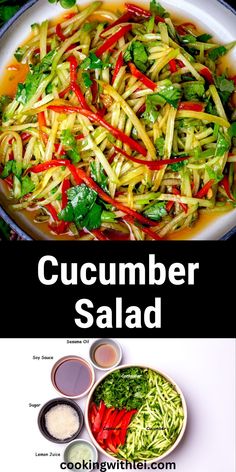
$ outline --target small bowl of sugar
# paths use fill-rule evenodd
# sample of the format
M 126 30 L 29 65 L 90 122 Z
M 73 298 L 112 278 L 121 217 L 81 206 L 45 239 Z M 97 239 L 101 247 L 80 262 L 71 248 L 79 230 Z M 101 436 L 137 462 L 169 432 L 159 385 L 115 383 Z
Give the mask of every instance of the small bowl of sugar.
M 40 431 L 46 439 L 56 443 L 67 443 L 77 438 L 79 435 L 83 426 L 83 422 L 84 420 L 82 411 L 78 404 L 72 400 L 64 398 L 57 398 L 49 401 L 41 408 L 38 417 L 38 425 Z

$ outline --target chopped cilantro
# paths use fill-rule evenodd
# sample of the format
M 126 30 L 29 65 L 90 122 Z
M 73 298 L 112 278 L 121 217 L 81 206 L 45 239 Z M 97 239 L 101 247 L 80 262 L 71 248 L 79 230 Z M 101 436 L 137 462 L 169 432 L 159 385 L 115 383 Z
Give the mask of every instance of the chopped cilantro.
M 88 57 L 86 57 L 83 61 L 80 66 L 81 69 L 87 71 L 87 70 L 104 69 L 105 69 L 111 66 L 110 65 L 109 62 L 104 62 L 99 58 L 97 57 L 95 53 L 91 52 L 90 52 Z
M 226 104 L 235 87 L 234 82 L 235 81 L 227 79 L 225 75 L 223 74 L 220 76 L 215 76 L 215 84 L 218 91 L 221 99 L 224 105 Z
M 203 96 L 205 92 L 204 84 L 202 82 L 192 81 L 194 82 L 190 82 L 183 84 L 183 86 L 184 98 L 188 101 L 196 100 L 197 99 L 203 97 Z
M 155 147 L 158 152 L 159 156 L 163 157 L 164 155 L 164 149 L 165 139 L 162 137 L 160 137 L 156 139 L 155 143 Z
M 87 72 L 83 72 L 85 73 L 82 73 L 82 77 L 84 85 L 87 88 L 89 88 L 92 84 L 93 83 L 91 79 L 90 80 L 90 76 Z
M 227 53 L 227 49 L 223 46 L 219 46 L 219 47 L 213 49 L 209 51 L 208 56 L 212 61 L 216 61 L 219 57 L 225 55 Z
M 98 168 L 95 162 L 91 162 L 90 165 L 91 172 L 91 176 L 95 181 L 104 191 L 108 193 L 108 189 L 107 185 L 108 181 L 108 177 L 105 174 L 101 165 L 100 163 Z
M 158 16 L 162 18 L 170 17 L 168 13 L 162 5 L 158 2 L 155 1 L 157 0 L 151 0 L 150 3 L 150 10 L 153 14 Z
M 126 50 L 123 57 L 125 62 L 134 62 L 134 63 L 137 68 L 143 72 L 145 72 L 147 68 L 148 55 L 144 45 L 139 41 L 134 41 L 129 44 L 129 45 Z
M 153 220 L 158 221 L 162 218 L 167 215 L 166 206 L 165 202 L 157 202 L 159 203 L 154 203 L 154 204 L 144 211 L 144 215 L 149 218 Z
M 67 130 L 63 130 L 61 134 L 61 142 L 62 144 L 66 149 L 68 157 L 70 158 L 73 163 L 76 163 L 80 161 L 80 156 L 78 150 L 77 142 L 74 136 L 69 129 L 65 129 Z
M 215 155 L 216 157 L 220 157 L 224 155 L 229 149 L 230 147 L 231 141 L 228 135 L 226 135 L 222 132 L 219 129 Z

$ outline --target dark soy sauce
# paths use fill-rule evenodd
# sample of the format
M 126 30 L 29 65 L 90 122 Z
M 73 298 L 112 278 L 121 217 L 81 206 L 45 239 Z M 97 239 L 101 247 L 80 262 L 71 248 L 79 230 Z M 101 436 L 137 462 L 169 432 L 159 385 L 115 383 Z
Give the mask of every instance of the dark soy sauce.
M 78 396 L 83 394 L 90 387 L 92 380 L 91 370 L 82 360 L 78 359 L 68 359 L 61 363 L 56 370 L 54 377 L 56 386 L 61 393 L 67 396 Z

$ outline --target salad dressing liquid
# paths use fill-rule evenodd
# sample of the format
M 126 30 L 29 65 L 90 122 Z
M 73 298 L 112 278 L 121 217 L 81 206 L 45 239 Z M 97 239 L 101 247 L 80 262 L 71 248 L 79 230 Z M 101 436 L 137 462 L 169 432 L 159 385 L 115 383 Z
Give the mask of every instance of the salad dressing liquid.
M 18 83 L 25 81 L 29 69 L 27 65 L 19 63 L 13 56 L 2 75 L 2 78 L 0 82 L 0 95 L 8 95 L 13 98 L 16 93 Z M 167 240 L 186 240 L 195 236 L 207 226 L 221 216 L 222 216 L 222 212 L 217 212 L 210 214 L 201 214 L 196 224 L 191 228 L 187 228 L 168 235 Z M 30 211 L 22 210 L 23 219 L 29 221 L 29 224 L 24 224 L 26 233 L 28 227 L 32 228 L 30 232 L 34 235 L 34 239 L 42 239 L 39 237 L 35 236 L 35 224 L 34 220 L 38 210 L 31 210 Z M 40 229 L 45 235 L 45 239 L 66 240 L 74 239 L 74 236 L 70 236 L 69 234 L 55 235 L 49 230 L 47 223 L 40 223 Z M 232 76 L 236 70 L 234 64 L 229 64 L 228 57 L 222 57 L 219 63 L 219 69 L 220 73 L 227 68 Z M 108 4 L 104 3 L 104 8 L 115 12 L 119 7 L 121 11 L 123 11 L 122 4 L 118 3 Z M 63 14 L 51 21 L 49 26 L 52 26 L 65 20 L 68 14 Z M 92 14 L 89 19 L 92 21 L 104 21 L 104 16 L 96 14 Z M 127 239 L 125 234 L 120 233 L 120 235 L 116 232 L 115 237 L 109 234 L 110 239 L 125 240 Z M 8 186 L 0 179 L 0 189 L 6 196 L 8 192 Z M 180 24 L 188 21 L 190 19 L 173 15 L 176 22 Z M 197 29 L 200 35 L 204 30 L 197 24 Z

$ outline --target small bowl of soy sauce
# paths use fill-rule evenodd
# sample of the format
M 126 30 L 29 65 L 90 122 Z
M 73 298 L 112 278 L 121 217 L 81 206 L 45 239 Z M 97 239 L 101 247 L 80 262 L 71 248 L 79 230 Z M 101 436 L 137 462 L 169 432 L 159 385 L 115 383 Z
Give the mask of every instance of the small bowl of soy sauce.
M 106 338 L 96 340 L 91 346 L 89 352 L 90 356 L 90 360 L 94 367 L 99 370 L 106 371 L 112 368 L 116 367 L 120 364 L 122 357 L 122 349 L 119 343 L 115 340 Z
M 79 399 L 85 396 L 90 390 L 95 380 L 95 376 L 93 366 L 86 360 L 81 357 L 77 356 L 65 356 L 57 361 L 53 367 L 51 373 L 51 380 L 53 385 L 60 394 L 65 397 L 75 399 Z

